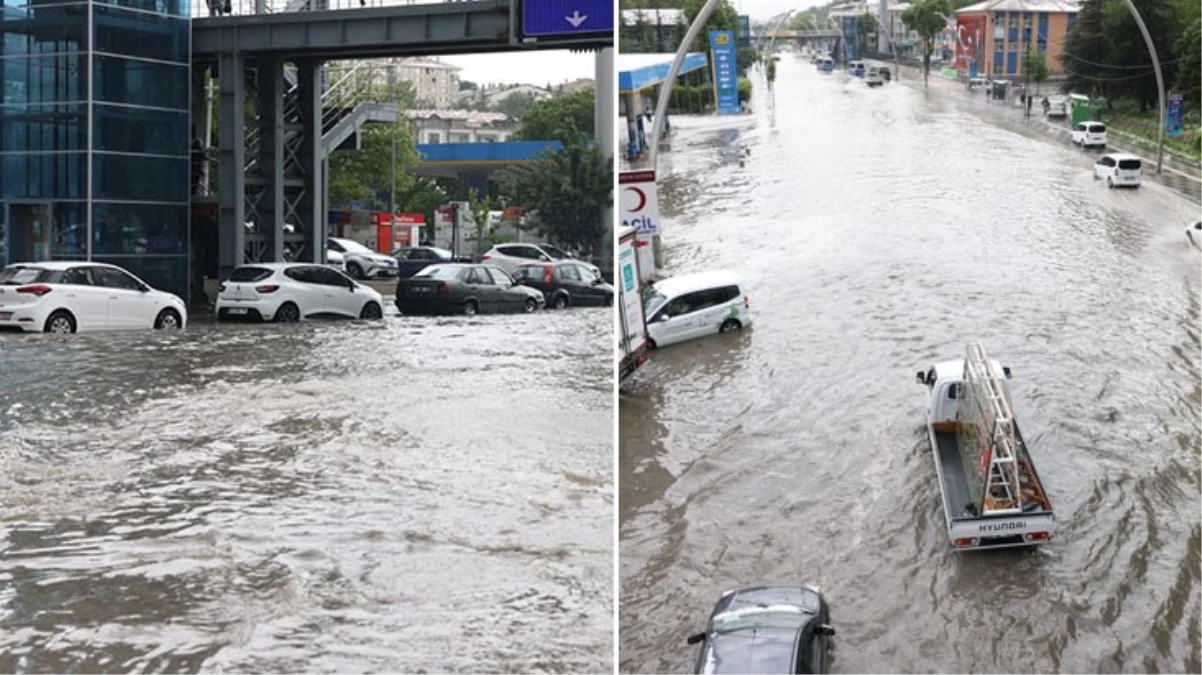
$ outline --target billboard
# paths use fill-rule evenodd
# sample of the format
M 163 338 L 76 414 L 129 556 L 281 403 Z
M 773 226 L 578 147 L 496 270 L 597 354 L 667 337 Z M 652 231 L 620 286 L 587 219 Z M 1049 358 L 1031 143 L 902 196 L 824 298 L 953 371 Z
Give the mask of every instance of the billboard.
M 716 108 L 718 115 L 737 114 L 740 110 L 738 98 L 736 46 L 734 32 L 715 30 L 710 32 L 710 41 Z

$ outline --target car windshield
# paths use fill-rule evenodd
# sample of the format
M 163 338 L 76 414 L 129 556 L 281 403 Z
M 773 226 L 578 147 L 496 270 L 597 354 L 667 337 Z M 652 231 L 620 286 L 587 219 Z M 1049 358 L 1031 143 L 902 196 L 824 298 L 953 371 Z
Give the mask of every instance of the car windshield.
M 713 622 L 714 633 L 719 634 L 748 629 L 797 629 L 807 622 L 813 615 L 797 607 L 790 605 L 773 605 L 767 606 L 747 607 L 723 613 L 714 617 Z
M 61 272 L 34 267 L 9 266 L 0 271 L 0 285 L 20 285 L 38 282 L 45 283 L 56 283 L 61 277 Z
M 439 259 L 449 261 L 453 259 L 453 253 L 449 250 L 433 247 L 429 247 L 428 250 L 434 253 Z
M 349 240 L 337 239 L 336 241 L 348 252 L 364 255 L 372 255 L 375 253 L 365 246 L 356 242 Z
M 457 277 L 460 271 L 460 268 L 448 266 L 436 265 L 424 268 L 413 276 L 416 278 L 430 278 L 444 280 L 453 279 Z
M 268 269 L 259 267 L 242 267 L 234 270 L 229 277 L 229 281 L 234 282 L 257 282 L 265 279 L 272 275 L 272 271 Z
M 667 301 L 667 297 L 660 293 L 652 286 L 648 286 L 643 288 L 643 296 L 644 310 L 645 314 L 649 316 Z

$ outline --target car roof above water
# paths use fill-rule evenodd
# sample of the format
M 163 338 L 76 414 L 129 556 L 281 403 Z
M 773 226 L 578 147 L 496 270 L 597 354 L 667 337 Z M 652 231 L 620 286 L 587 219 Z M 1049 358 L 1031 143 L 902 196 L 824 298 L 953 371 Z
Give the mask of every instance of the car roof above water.
M 742 286 L 739 277 L 731 271 L 720 270 L 679 275 L 662 280 L 653 284 L 653 288 L 660 293 L 667 296 L 676 296 L 687 293 L 713 288 L 729 286 Z

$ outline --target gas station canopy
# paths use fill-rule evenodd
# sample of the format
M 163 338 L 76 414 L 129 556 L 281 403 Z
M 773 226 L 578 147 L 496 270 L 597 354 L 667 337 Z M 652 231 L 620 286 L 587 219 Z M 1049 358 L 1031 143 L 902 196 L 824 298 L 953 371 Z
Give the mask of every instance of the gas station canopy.
M 666 78 L 676 54 L 650 54 L 637 53 L 633 54 L 618 54 L 619 80 L 619 92 L 626 95 L 662 83 Z M 688 53 L 681 65 L 678 76 L 690 72 L 708 67 L 708 59 L 704 53 Z

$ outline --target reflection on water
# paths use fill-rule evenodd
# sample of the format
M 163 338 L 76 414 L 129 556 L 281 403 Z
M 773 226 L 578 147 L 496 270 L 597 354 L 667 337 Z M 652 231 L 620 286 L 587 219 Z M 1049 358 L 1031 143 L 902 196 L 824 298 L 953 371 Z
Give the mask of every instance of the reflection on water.
M 1091 156 L 985 122 L 964 98 L 893 85 L 871 90 L 787 57 L 779 64 L 774 105 L 758 100 L 752 119 L 678 118 L 661 193 L 666 264 L 671 274 L 726 267 L 742 275 L 757 316 L 752 329 L 663 349 L 624 388 L 620 401 L 620 668 L 627 672 L 688 672 L 697 653 L 684 639 L 702 626 L 721 590 L 757 581 L 808 580 L 822 584 L 837 627 L 835 672 L 1201 672 L 1200 513 L 1199 259 L 1182 234 L 1197 207 L 1152 181 L 1137 190 L 1109 191 L 1091 179 Z M 1041 549 L 962 555 L 950 553 L 923 417 L 925 390 L 913 384 L 913 372 L 955 356 L 979 339 L 1012 370 L 1016 410 L 1058 516 L 1058 538 Z
M 389 318 L 381 325 L 312 322 L 293 326 L 194 325 L 182 334 L 146 333 L 0 337 L 0 672 L 259 671 L 325 672 L 404 671 L 546 672 L 612 669 L 612 370 L 609 310 L 597 309 L 474 319 Z

